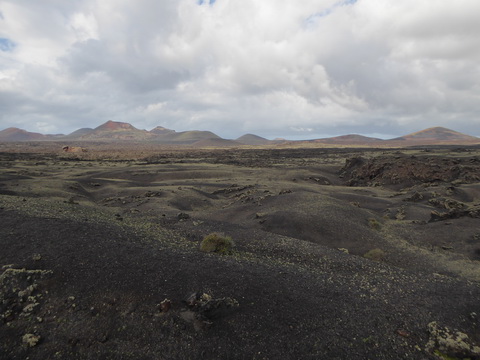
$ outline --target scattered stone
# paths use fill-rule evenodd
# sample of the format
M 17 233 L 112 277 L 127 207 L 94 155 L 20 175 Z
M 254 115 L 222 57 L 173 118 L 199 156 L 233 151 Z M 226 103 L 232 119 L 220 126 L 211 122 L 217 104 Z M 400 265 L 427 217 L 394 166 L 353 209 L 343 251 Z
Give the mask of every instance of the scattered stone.
M 429 204 L 438 208 L 450 210 L 450 209 L 461 210 L 467 208 L 467 205 L 463 203 L 450 199 L 439 198 L 429 199 Z
M 446 194 L 450 196 L 454 194 L 455 192 L 455 188 L 454 186 L 450 186 L 446 188 Z
M 35 261 L 40 261 L 42 258 L 41 254 L 33 254 L 32 256 L 32 260 Z
M 171 300 L 170 300 L 166 298 L 159 304 L 159 307 L 162 313 L 165 313 L 169 311 L 171 307 Z
M 413 158 L 402 155 L 403 156 L 388 156 L 368 159 L 363 157 L 353 157 L 346 160 L 345 165 L 341 170 L 339 175 L 346 180 L 346 184 L 350 186 L 364 186 L 387 185 L 403 184 L 407 185 L 424 184 L 433 184 L 441 182 L 451 183 L 452 185 L 456 185 L 464 183 L 474 183 L 480 181 L 480 168 L 471 164 L 467 159 L 443 159 L 423 156 Z
M 26 313 L 28 313 L 32 312 L 35 308 L 36 307 L 40 304 L 38 303 L 31 303 L 27 305 L 23 308 L 23 312 Z
M 468 216 L 472 218 L 480 218 L 480 206 L 476 205 L 469 208 L 460 209 L 454 208 L 456 209 L 451 209 L 447 212 L 440 212 L 435 210 L 431 212 L 431 217 L 429 221 L 430 222 L 443 221 L 451 219 L 456 219 Z
M 406 216 L 405 208 L 403 206 L 397 210 L 395 217 L 398 220 L 404 220 Z
M 146 191 L 148 192 L 144 193 L 144 197 L 158 197 L 162 196 L 162 193 L 158 191 L 155 192 L 151 191 Z
M 64 152 L 71 153 L 75 153 L 88 152 L 88 150 L 86 148 L 74 146 L 63 146 L 62 149 Z
M 180 220 L 186 220 L 190 218 L 190 215 L 186 213 L 182 212 L 178 214 L 177 217 Z
M 404 200 L 404 201 L 417 202 L 418 202 L 424 199 L 424 197 L 421 193 L 417 192 L 414 192 L 411 196 L 405 199 Z
M 310 177 L 305 180 L 312 180 L 316 182 L 317 183 L 325 185 L 331 185 L 331 183 L 327 178 L 323 177 Z
M 212 195 L 223 194 L 230 194 L 230 193 L 243 191 L 255 187 L 252 185 L 240 186 L 236 184 L 232 184 L 229 188 L 226 188 L 214 191 L 213 193 L 212 191 Z
M 40 304 L 38 300 L 42 294 L 33 295 L 39 286 L 37 281 L 51 274 L 51 271 L 39 270 L 16 269 L 9 266 L 0 274 L 0 319 L 7 324 L 21 317 L 29 317 L 36 308 Z
M 18 292 L 18 297 L 22 299 L 27 298 L 25 297 L 30 297 L 34 290 L 36 290 L 37 287 L 36 284 L 32 284 L 34 285 L 30 285 L 26 288 L 25 289 Z
M 188 310 L 182 311 L 180 315 L 182 319 L 193 324 L 195 331 L 202 331 L 210 328 L 213 324 L 212 320 L 225 316 L 234 308 L 238 307 L 239 303 L 235 299 L 227 297 L 215 299 L 209 294 L 205 293 L 201 294 L 198 291 L 192 294 L 184 301 L 188 308 Z

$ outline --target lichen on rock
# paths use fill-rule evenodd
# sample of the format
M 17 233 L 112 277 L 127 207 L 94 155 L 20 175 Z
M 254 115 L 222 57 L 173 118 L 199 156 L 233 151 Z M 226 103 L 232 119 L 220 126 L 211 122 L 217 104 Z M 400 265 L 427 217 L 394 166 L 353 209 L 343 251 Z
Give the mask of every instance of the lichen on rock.
M 22 343 L 28 346 L 29 347 L 33 347 L 37 345 L 41 339 L 41 336 L 28 333 L 22 337 Z
M 468 335 L 460 331 L 453 330 L 445 326 L 441 326 L 436 322 L 432 322 L 428 324 L 428 331 L 430 335 L 429 341 L 426 345 L 426 350 L 431 353 L 436 355 L 440 359 L 446 358 L 444 356 L 463 359 L 466 358 L 476 358 L 480 357 L 480 346 L 479 346 L 471 341 Z

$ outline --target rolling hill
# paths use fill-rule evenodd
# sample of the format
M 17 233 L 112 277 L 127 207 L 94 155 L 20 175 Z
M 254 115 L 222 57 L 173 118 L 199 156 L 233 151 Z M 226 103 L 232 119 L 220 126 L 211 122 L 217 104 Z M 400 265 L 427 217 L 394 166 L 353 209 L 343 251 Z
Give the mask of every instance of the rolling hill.
M 470 142 L 478 142 L 480 139 L 476 137 L 470 136 L 447 128 L 441 127 L 434 127 L 426 129 L 420 131 L 389 140 L 393 142 L 399 141 L 414 142 L 427 142 L 444 143 L 453 142 L 457 143 Z
M 83 136 L 91 133 L 95 130 L 91 128 L 81 128 L 65 136 L 64 138 L 69 139 L 77 139 Z
M 104 141 L 119 140 L 128 140 L 143 141 L 147 140 L 152 139 L 155 135 L 145 130 L 140 130 L 128 123 L 112 121 L 110 120 L 105 123 L 97 127 L 91 131 L 85 131 L 85 133 L 81 135 L 76 139 L 81 140 L 100 140 Z
M 252 134 L 246 134 L 234 140 L 237 142 L 246 145 L 267 145 L 272 143 L 271 141 L 265 138 Z
M 252 134 L 246 134 L 234 140 L 223 139 L 211 131 L 202 131 L 196 130 L 179 132 L 160 126 L 156 127 L 149 131 L 137 129 L 129 123 L 113 121 L 111 120 L 93 129 L 89 128 L 79 129 L 67 135 L 45 135 L 12 127 L 0 131 L 0 141 L 4 142 L 27 141 L 69 140 L 84 141 L 118 141 L 149 142 L 161 144 L 186 145 L 197 147 L 220 146 L 238 146 L 247 145 L 251 146 L 264 145 L 295 146 L 326 146 L 397 147 L 440 145 L 465 145 L 480 144 L 480 138 L 468 135 L 442 127 L 433 127 L 395 138 L 386 140 L 355 134 L 308 140 L 281 140 L 271 140 Z
M 195 143 L 202 140 L 223 139 L 212 132 L 208 131 L 202 131 L 194 130 L 190 131 L 168 133 L 161 135 L 157 136 L 155 139 L 156 142 L 167 144 L 182 144 L 186 145 Z
M 157 135 L 163 135 L 168 134 L 175 133 L 175 130 L 168 129 L 164 127 L 160 126 L 158 126 L 151 130 L 150 129 L 150 133 Z
M 347 144 L 352 145 L 370 145 L 370 144 L 374 145 L 377 143 L 382 141 L 381 139 L 354 134 L 348 134 L 350 135 L 345 135 L 328 138 L 313 140 L 314 142 L 318 142 L 326 144 L 339 144 L 343 145 Z
M 47 136 L 42 134 L 33 132 L 29 132 L 25 130 L 13 127 L 11 127 L 0 131 L 0 141 L 30 141 L 43 140 L 47 139 Z

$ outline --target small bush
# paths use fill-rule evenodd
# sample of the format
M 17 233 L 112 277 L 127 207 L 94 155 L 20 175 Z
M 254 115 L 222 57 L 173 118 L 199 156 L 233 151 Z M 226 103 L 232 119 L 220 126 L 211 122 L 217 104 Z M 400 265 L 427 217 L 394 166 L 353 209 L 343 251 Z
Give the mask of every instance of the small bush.
M 369 218 L 368 221 L 369 227 L 376 230 L 380 230 L 381 228 L 381 223 L 374 218 Z
M 364 254 L 364 258 L 366 258 L 375 261 L 382 261 L 385 257 L 385 252 L 382 250 L 378 248 L 374 248 L 376 249 L 373 249 Z
M 204 252 L 214 252 L 220 254 L 231 254 L 234 246 L 233 240 L 229 237 L 221 235 L 217 233 L 213 233 L 206 236 L 202 241 L 200 245 L 200 250 Z

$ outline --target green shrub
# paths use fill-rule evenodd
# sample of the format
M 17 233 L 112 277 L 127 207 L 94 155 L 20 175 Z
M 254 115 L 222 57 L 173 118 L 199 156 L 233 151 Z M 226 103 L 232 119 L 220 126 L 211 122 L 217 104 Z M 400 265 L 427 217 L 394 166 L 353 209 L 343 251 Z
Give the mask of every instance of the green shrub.
M 221 235 L 217 233 L 212 233 L 204 237 L 200 245 L 200 250 L 204 252 L 214 252 L 220 254 L 231 254 L 234 246 L 233 240 L 229 237 Z
M 385 252 L 382 250 L 378 248 L 374 248 L 376 249 L 373 249 L 364 254 L 364 258 L 365 258 L 376 261 L 382 261 L 385 257 Z

